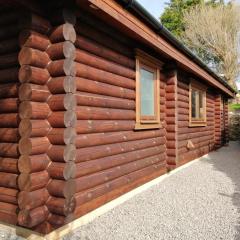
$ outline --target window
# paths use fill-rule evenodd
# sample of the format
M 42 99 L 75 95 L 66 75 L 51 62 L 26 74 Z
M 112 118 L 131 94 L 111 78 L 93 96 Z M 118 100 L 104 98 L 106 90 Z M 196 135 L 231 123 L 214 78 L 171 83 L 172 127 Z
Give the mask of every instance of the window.
M 135 129 L 141 129 L 160 128 L 160 70 L 161 64 L 158 60 L 153 58 L 145 53 L 137 49 L 136 62 L 136 120 L 136 124 Z
M 190 103 L 190 126 L 206 126 L 206 87 L 194 81 L 191 81 L 190 88 L 190 97 L 189 95 L 190 101 L 189 100 Z

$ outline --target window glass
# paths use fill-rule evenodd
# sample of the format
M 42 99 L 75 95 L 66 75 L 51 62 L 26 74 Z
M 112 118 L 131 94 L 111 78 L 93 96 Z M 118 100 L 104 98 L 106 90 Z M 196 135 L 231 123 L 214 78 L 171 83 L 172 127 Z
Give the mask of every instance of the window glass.
M 191 94 L 191 116 L 193 120 L 204 120 L 205 114 L 205 110 L 204 99 L 205 93 L 203 91 L 195 89 L 192 89 Z
M 140 97 L 141 105 L 141 116 L 153 116 L 155 115 L 154 106 L 154 73 L 147 70 L 143 68 L 141 68 L 140 71 L 140 91 L 141 99 Z
M 192 101 L 191 99 L 192 105 L 192 118 L 196 118 L 197 117 L 196 114 L 196 91 L 194 90 L 192 90 Z

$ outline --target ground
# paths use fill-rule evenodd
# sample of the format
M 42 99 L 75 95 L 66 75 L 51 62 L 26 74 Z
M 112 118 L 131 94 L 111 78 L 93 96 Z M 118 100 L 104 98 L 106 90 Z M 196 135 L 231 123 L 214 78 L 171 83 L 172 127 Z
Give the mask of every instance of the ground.
M 222 240 L 240 240 L 240 234 L 240 143 L 232 142 L 229 147 L 224 147 L 198 160 L 163 179 L 160 183 L 152 187 L 105 214 L 97 218 L 92 222 L 76 230 L 62 240 L 151 240 Z M 17 239 L 15 235 L 0 230 L 0 240 L 5 239 Z

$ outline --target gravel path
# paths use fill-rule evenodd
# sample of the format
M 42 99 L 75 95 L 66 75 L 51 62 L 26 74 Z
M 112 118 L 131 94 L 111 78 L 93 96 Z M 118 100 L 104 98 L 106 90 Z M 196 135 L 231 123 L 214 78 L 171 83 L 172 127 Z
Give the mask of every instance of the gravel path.
M 90 223 L 77 229 L 74 233 L 65 237 L 64 240 L 131 240 L 201 240 L 240 240 L 240 230 L 239 226 L 240 212 L 240 144 L 235 142 L 228 147 L 224 147 L 217 151 L 210 154 L 202 159 L 166 178 L 159 184 L 136 196 Z

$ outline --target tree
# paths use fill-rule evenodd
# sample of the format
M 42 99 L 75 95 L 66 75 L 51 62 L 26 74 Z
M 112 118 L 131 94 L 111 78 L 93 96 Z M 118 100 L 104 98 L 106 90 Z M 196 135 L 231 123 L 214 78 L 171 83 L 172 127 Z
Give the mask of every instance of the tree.
M 181 38 L 183 33 L 184 33 L 185 27 L 183 19 L 184 13 L 185 12 L 189 10 L 193 7 L 200 4 L 204 4 L 204 0 L 171 0 L 167 5 L 164 12 L 160 18 L 161 21 L 166 28 L 174 34 L 177 38 Z M 205 3 L 206 4 L 211 5 L 224 4 L 224 0 L 210 0 Z
M 223 75 L 228 82 L 233 86 L 236 79 L 240 72 L 239 57 L 240 57 L 239 50 L 240 24 L 240 7 L 235 4 L 227 4 L 229 5 L 220 4 L 215 6 L 200 4 L 184 12 L 183 20 L 184 24 L 184 32 L 181 37 L 188 47 L 200 55 L 203 60 L 208 62 L 208 64 L 215 68 L 218 74 Z

